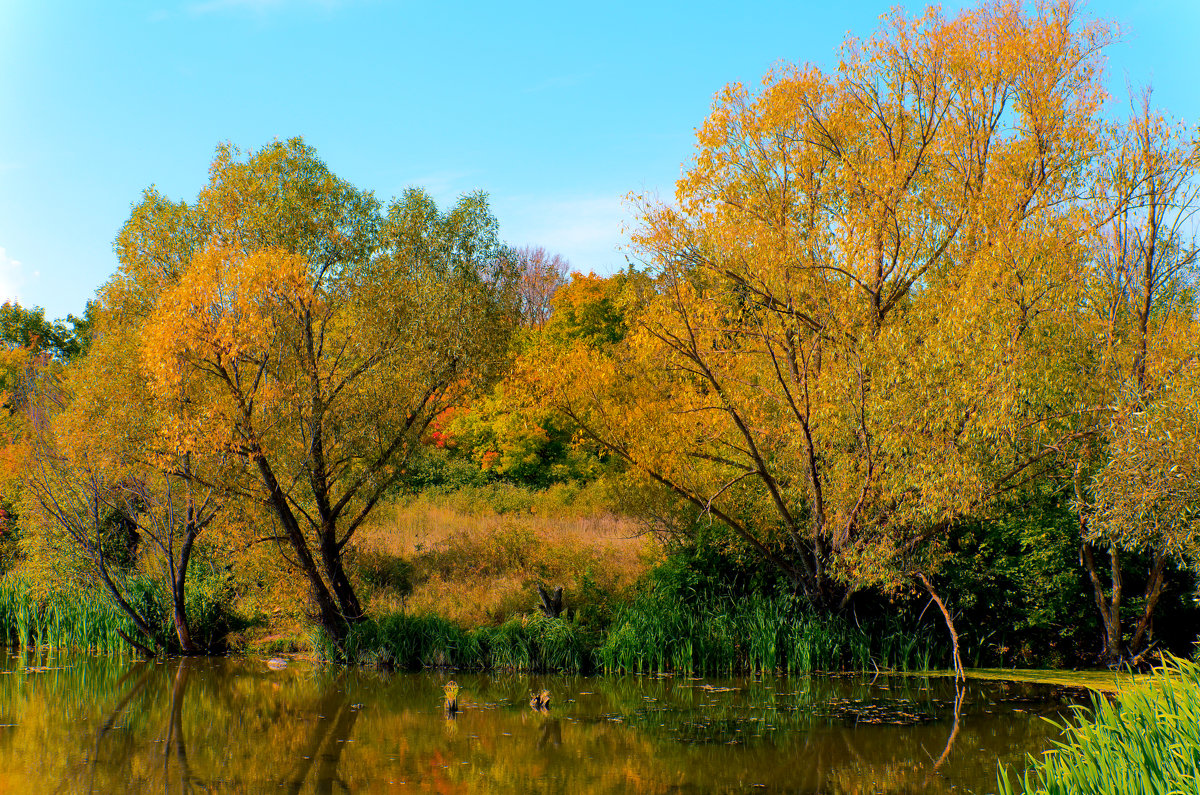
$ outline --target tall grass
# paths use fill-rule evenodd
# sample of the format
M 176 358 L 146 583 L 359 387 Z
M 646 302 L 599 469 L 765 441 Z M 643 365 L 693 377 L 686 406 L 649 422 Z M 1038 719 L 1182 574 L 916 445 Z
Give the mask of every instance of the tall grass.
M 432 667 L 450 667 L 486 670 L 579 673 L 592 669 L 591 651 L 595 644 L 576 623 L 535 614 L 513 618 L 498 627 L 483 627 L 468 631 L 440 617 L 393 614 L 354 625 L 340 651 L 325 634 L 319 633 L 313 641 L 318 657 L 326 661 L 411 670 Z
M 74 590 L 54 593 L 42 602 L 34 598 L 26 584 L 17 577 L 7 576 L 0 579 L 0 638 L 6 646 L 84 650 L 118 653 L 134 650 L 121 636 L 121 632 L 137 634 L 128 618 L 106 600 Z
M 169 595 L 158 578 L 143 577 L 132 580 L 125 596 L 151 624 L 156 633 L 154 644 L 148 642 L 128 616 L 112 603 L 106 594 L 72 583 L 66 583 L 48 592 L 36 593 L 20 574 L 10 573 L 0 578 L 0 643 L 6 646 L 118 653 L 139 651 L 121 635 L 167 649 L 177 649 Z M 228 585 L 220 576 L 192 576 L 189 580 L 187 608 L 192 639 L 206 649 L 220 648 L 231 625 L 238 620 L 229 611 Z
M 1200 794 L 1200 665 L 1171 657 L 1155 672 L 1149 683 L 1124 690 L 1116 700 L 1094 695 L 1092 709 L 1078 708 L 1078 725 L 1064 727 L 1064 739 L 1041 758 L 1030 757 L 1031 767 L 1015 786 L 1002 767 L 997 779 L 1000 795 L 1091 795 L 1175 795 Z
M 649 593 L 623 608 L 596 654 L 599 668 L 606 672 L 643 673 L 672 672 L 693 675 L 796 673 L 836 670 L 928 670 L 946 659 L 944 646 L 929 627 L 911 631 L 894 622 L 879 622 L 863 629 L 838 616 L 814 613 L 793 595 L 783 593 L 772 596 L 750 596 L 735 600 L 714 598 L 687 603 L 682 599 Z
M 838 617 L 813 614 L 795 597 L 783 594 L 772 597 L 750 597 L 736 604 L 714 601 L 698 605 L 662 598 L 642 597 L 622 609 L 607 633 L 591 631 L 574 621 L 548 618 L 539 613 L 515 617 L 498 626 L 466 630 L 440 617 L 397 613 L 356 624 L 340 650 L 322 634 L 313 641 L 318 657 L 327 661 L 412 670 L 433 667 L 539 672 L 674 673 L 696 675 L 768 674 L 842 670 L 926 670 L 947 660 L 947 652 L 932 629 L 905 632 L 898 624 L 861 628 Z

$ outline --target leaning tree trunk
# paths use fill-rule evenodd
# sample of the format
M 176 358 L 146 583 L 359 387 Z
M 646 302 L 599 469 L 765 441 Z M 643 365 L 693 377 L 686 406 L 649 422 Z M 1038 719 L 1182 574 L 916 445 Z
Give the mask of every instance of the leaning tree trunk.
M 956 681 L 965 681 L 965 673 L 961 661 L 959 646 L 959 638 L 950 612 L 943 601 L 935 591 L 931 583 L 925 574 L 918 572 L 916 576 L 922 583 L 932 599 L 937 605 L 942 613 L 952 641 L 952 655 Z
M 349 631 L 349 623 L 321 575 L 306 538 L 268 461 L 259 448 L 256 462 L 260 477 L 269 495 L 269 501 L 279 521 L 286 539 L 296 556 L 296 562 L 310 584 L 310 593 L 317 607 L 317 618 L 321 626 L 330 636 L 337 646 L 341 647 Z
M 1128 652 L 1133 663 L 1137 665 L 1152 645 L 1153 612 L 1162 594 L 1168 557 L 1160 552 L 1155 558 L 1146 587 L 1143 613 L 1131 637 L 1128 648 Z

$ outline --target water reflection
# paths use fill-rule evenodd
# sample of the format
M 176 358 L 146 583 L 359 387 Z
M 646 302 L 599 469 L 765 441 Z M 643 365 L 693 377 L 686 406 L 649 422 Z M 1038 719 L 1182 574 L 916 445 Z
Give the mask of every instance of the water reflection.
M 259 660 L 194 658 L 149 663 L 79 656 L 43 658 L 11 657 L 4 660 L 0 688 L 0 785 L 1 792 L 204 792 L 369 793 L 403 791 L 478 792 L 728 792 L 755 789 L 809 793 L 992 791 L 998 758 L 1019 768 L 1025 753 L 1046 748 L 1056 732 L 1039 715 L 1062 715 L 1067 696 L 1048 687 L 904 677 L 829 677 L 727 680 L 643 677 L 607 678 L 537 677 L 427 674 L 387 676 L 295 664 L 274 671 Z M 545 691 L 554 707 L 530 709 L 530 694 Z M 456 711 L 445 709 L 450 684 L 456 684 Z

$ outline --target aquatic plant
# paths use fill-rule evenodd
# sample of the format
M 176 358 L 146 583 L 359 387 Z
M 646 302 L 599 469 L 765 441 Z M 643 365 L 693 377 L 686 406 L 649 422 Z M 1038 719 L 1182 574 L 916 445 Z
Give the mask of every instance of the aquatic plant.
M 1075 725 L 1063 724 L 1063 739 L 1041 757 L 1029 756 L 1030 767 L 1015 785 L 1002 765 L 998 777 L 999 795 L 1156 795 L 1200 793 L 1200 664 L 1169 657 L 1155 672 L 1148 683 L 1123 690 L 1116 698 L 1094 695 L 1091 709 L 1077 708 Z
M 621 610 L 596 654 L 598 667 L 606 672 L 670 672 L 700 675 L 744 673 L 805 673 L 823 670 L 925 670 L 945 657 L 944 648 L 931 627 L 912 630 L 895 621 L 875 621 L 863 629 L 839 616 L 814 613 L 792 594 L 752 595 L 736 599 L 703 597 L 686 600 L 679 595 L 649 591 Z
M 339 661 L 385 668 L 416 669 L 424 667 L 478 667 L 480 657 L 478 645 L 471 635 L 452 623 L 440 617 L 424 615 L 415 616 L 396 613 L 354 624 L 340 651 L 325 634 L 318 633 L 314 645 L 318 657 L 330 661 Z
M 33 597 L 27 584 L 17 576 L 9 575 L 0 579 L 0 638 L 6 646 L 84 650 L 118 653 L 135 650 L 122 635 L 137 634 L 129 619 L 106 600 L 73 589 L 54 592 L 42 602 Z
M 325 635 L 314 637 L 314 648 L 319 658 L 331 662 L 346 662 L 384 668 L 412 669 L 441 667 L 538 672 L 580 673 L 591 669 L 591 649 L 596 645 L 577 624 L 561 619 L 552 619 L 540 614 L 513 618 L 498 627 L 482 627 L 469 632 L 440 617 L 425 615 L 415 616 L 397 613 L 362 622 L 354 627 L 340 651 Z

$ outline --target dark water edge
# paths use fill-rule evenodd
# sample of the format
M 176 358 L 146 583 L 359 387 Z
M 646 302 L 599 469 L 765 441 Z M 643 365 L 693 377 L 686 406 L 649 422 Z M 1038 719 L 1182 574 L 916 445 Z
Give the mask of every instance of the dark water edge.
M 998 761 L 1022 770 L 1026 754 L 1047 750 L 1059 731 L 1042 717 L 1060 720 L 1087 696 L 1079 690 L 1048 685 L 970 680 L 960 691 L 948 677 L 854 675 L 734 679 L 488 675 L 447 672 L 395 674 L 294 663 L 275 671 L 259 658 L 200 658 L 153 661 L 71 654 L 23 654 L 0 657 L 0 793 L 389 793 L 393 792 L 650 793 L 767 792 L 824 793 L 994 792 Z M 458 715 L 446 715 L 442 686 L 452 678 L 461 686 Z M 529 694 L 546 689 L 551 697 L 549 712 L 531 710 Z

